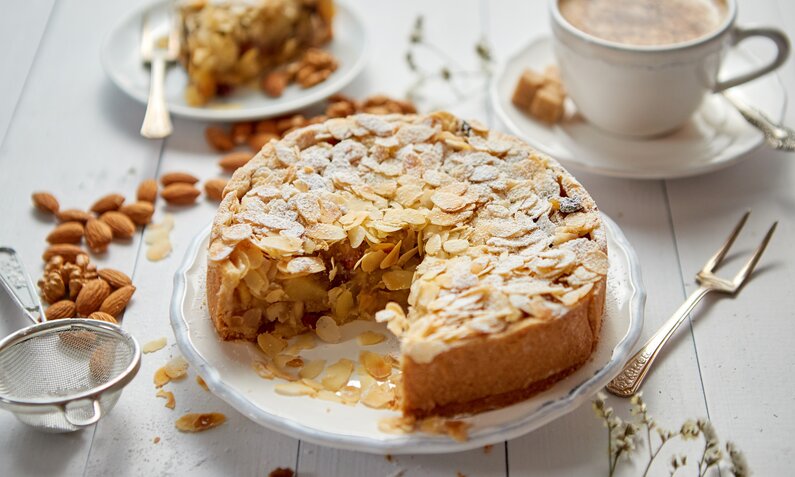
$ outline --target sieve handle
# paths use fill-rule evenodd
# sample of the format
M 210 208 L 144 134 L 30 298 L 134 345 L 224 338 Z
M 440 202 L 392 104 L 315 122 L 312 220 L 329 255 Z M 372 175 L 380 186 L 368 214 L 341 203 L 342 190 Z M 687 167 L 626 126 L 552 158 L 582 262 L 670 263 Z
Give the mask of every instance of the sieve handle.
M 89 426 L 95 424 L 102 416 L 102 412 L 100 404 L 97 399 L 92 399 L 93 414 L 89 418 L 83 419 L 75 419 L 71 417 L 65 406 L 63 410 L 65 418 L 71 425 L 81 428 Z
M 18 253 L 13 248 L 0 246 L 0 283 L 8 291 L 12 298 L 31 320 L 35 323 L 46 320 L 41 301 L 28 273 L 26 271 Z

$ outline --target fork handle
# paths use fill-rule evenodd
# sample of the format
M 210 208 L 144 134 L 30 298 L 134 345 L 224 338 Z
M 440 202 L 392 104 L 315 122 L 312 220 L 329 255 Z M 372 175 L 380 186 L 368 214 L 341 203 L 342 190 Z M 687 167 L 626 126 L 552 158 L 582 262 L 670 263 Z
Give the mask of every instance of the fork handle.
M 637 392 L 660 351 L 698 303 L 711 289 L 700 285 L 672 315 L 659 330 L 654 333 L 650 338 L 628 362 L 614 379 L 607 384 L 606 389 L 613 394 L 624 397 L 629 397 Z
M 152 139 L 158 139 L 167 137 L 172 133 L 173 129 L 165 99 L 164 91 L 165 71 L 166 63 L 165 58 L 161 55 L 156 55 L 152 58 L 151 65 L 150 91 L 145 116 L 140 132 L 142 136 Z

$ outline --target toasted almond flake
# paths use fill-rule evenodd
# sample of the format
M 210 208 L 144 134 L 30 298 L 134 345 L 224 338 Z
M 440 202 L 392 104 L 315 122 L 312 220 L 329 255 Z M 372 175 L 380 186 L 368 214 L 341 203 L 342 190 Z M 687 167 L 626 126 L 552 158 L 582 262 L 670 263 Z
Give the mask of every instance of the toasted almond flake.
M 456 212 L 463 208 L 467 205 L 465 198 L 463 196 L 445 192 L 438 191 L 431 195 L 431 201 L 442 210 L 446 212 Z
M 164 390 L 160 388 L 156 394 L 156 397 L 166 398 L 167 402 L 165 403 L 165 407 L 173 410 L 175 407 L 175 398 L 173 392 Z
M 358 387 L 348 385 L 342 387 L 339 391 L 339 395 L 343 402 L 348 405 L 354 405 L 360 400 L 361 394 L 361 389 Z
M 295 381 L 297 382 L 281 383 L 277 384 L 274 389 L 277 394 L 288 396 L 313 396 L 317 393 L 315 390 L 303 383 Z
M 307 379 L 313 379 L 320 375 L 324 368 L 327 360 L 319 359 L 317 360 L 311 360 L 305 363 L 303 367 L 299 372 L 299 377 Z
M 226 416 L 221 413 L 204 413 L 200 414 L 196 413 L 189 413 L 176 420 L 175 425 L 178 430 L 184 432 L 201 432 L 218 426 L 222 424 L 226 421 Z
M 380 269 L 384 270 L 389 268 L 396 264 L 400 256 L 400 251 L 402 244 L 402 240 L 396 244 L 381 262 L 379 265 Z
M 294 341 L 290 344 L 283 350 L 284 354 L 294 355 L 298 355 L 302 350 L 315 348 L 316 344 L 316 340 L 313 334 L 307 333 L 302 333 L 295 338 Z
M 382 276 L 382 280 L 387 289 L 392 291 L 409 289 L 413 280 L 414 272 L 410 270 L 391 270 L 386 272 Z
M 256 361 L 251 365 L 255 371 L 261 378 L 270 380 L 275 377 L 272 371 L 269 370 L 266 363 L 260 361 Z
M 341 332 L 336 322 L 329 316 L 325 315 L 320 317 L 316 323 L 315 331 L 318 337 L 325 342 L 330 343 L 338 343 L 341 339 Z
M 347 384 L 354 368 L 354 362 L 344 358 L 327 367 L 321 382 L 326 389 L 335 392 Z
M 280 354 L 273 358 L 273 363 L 282 370 L 286 370 L 287 367 L 294 368 L 299 368 L 303 365 L 303 360 L 294 356 L 284 354 Z M 295 361 L 298 360 L 298 362 Z
M 159 368 L 154 375 L 153 381 L 156 387 L 159 388 L 168 383 L 171 379 L 166 372 L 164 368 Z
M 365 368 L 370 375 L 379 380 L 383 380 L 390 376 L 392 368 L 391 368 L 390 364 L 385 361 L 384 357 L 376 353 L 368 351 L 361 351 L 359 357 L 359 361 Z
M 286 370 L 277 366 L 272 362 L 265 363 L 265 367 L 274 377 L 282 379 L 288 381 L 297 381 L 298 379 L 296 376 L 290 373 Z
M 268 356 L 272 358 L 279 354 L 283 350 L 287 347 L 287 342 L 281 338 L 277 337 L 270 333 L 260 333 L 257 337 L 257 343 L 261 350 Z
M 313 238 L 330 242 L 340 241 L 347 237 L 345 230 L 342 227 L 330 224 L 317 223 L 306 228 L 306 235 Z
M 378 269 L 380 265 L 387 256 L 385 252 L 381 250 L 374 251 L 368 252 L 361 258 L 361 265 L 363 272 L 370 273 Z
M 306 378 L 302 378 L 301 382 L 308 386 L 317 391 L 323 390 L 324 389 L 323 384 L 313 379 Z
M 368 407 L 376 409 L 386 409 L 394 401 L 395 397 L 394 391 L 392 389 L 387 383 L 382 383 L 370 387 L 367 391 L 365 391 L 361 399 L 361 402 Z
M 386 339 L 385 335 L 380 333 L 368 330 L 359 334 L 357 338 L 358 343 L 363 346 L 374 345 L 382 342 Z
M 143 345 L 142 350 L 144 354 L 152 353 L 158 351 L 166 346 L 167 342 L 167 337 L 162 337 L 148 342 Z
M 327 401 L 334 402 L 342 404 L 346 402 L 341 397 L 333 392 L 328 390 L 323 389 L 319 390 L 316 396 L 319 399 Z
M 398 370 L 400 369 L 400 360 L 390 354 L 388 354 L 384 356 L 385 361 L 390 364 L 391 367 Z
M 441 238 L 437 233 L 428 239 L 425 245 L 425 252 L 430 255 L 436 255 L 440 251 L 442 243 Z
M 445 252 L 449 253 L 454 254 L 460 253 L 466 250 L 469 246 L 469 242 L 464 239 L 453 239 L 451 240 L 447 240 L 442 246 Z
M 197 375 L 196 378 L 196 383 L 204 390 L 209 392 L 209 390 L 208 386 L 204 380 L 201 376 Z
M 177 356 L 173 358 L 162 368 L 171 380 L 176 380 L 181 379 L 187 376 L 188 362 L 181 356 Z

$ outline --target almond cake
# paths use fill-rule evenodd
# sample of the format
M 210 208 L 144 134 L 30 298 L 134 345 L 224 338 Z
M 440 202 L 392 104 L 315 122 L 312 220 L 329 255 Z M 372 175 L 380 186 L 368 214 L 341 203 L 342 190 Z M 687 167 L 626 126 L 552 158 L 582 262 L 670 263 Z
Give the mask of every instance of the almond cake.
M 309 48 L 320 46 L 332 39 L 333 0 L 185 0 L 178 5 L 182 23 L 180 60 L 187 70 L 189 81 L 185 96 L 189 105 L 203 105 L 216 96 L 236 87 L 255 80 L 265 71 L 290 61 Z
M 442 112 L 428 115 L 358 115 L 333 119 L 290 132 L 283 140 L 269 142 L 254 159 L 233 174 L 212 227 L 207 275 L 208 304 L 216 330 L 223 339 L 255 340 L 262 332 L 288 338 L 309 331 L 328 320 L 341 324 L 358 319 L 383 321 L 401 343 L 399 406 L 405 415 L 415 417 L 479 412 L 524 399 L 568 375 L 588 360 L 600 336 L 608 264 L 605 232 L 596 205 L 581 185 L 554 160 L 537 152 L 522 141 Z

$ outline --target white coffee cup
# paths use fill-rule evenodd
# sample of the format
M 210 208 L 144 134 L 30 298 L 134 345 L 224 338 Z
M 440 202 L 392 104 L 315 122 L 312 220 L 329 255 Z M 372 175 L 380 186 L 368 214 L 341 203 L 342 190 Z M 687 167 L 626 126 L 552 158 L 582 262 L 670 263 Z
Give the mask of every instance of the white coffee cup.
M 735 0 L 725 0 L 727 9 L 723 23 L 712 32 L 694 40 L 669 45 L 651 46 L 638 46 L 608 41 L 588 34 L 576 28 L 564 18 L 559 9 L 559 0 L 549 0 L 554 51 L 567 92 L 584 118 L 599 128 L 615 134 L 638 137 L 658 136 L 674 130 L 685 123 L 697 109 L 706 95 L 739 85 L 771 72 L 784 63 L 791 49 L 785 33 L 772 28 L 742 28 L 735 25 L 737 6 Z M 729 48 L 750 37 L 763 37 L 772 40 L 778 50 L 775 59 L 764 65 L 726 80 L 718 80 L 722 60 Z

